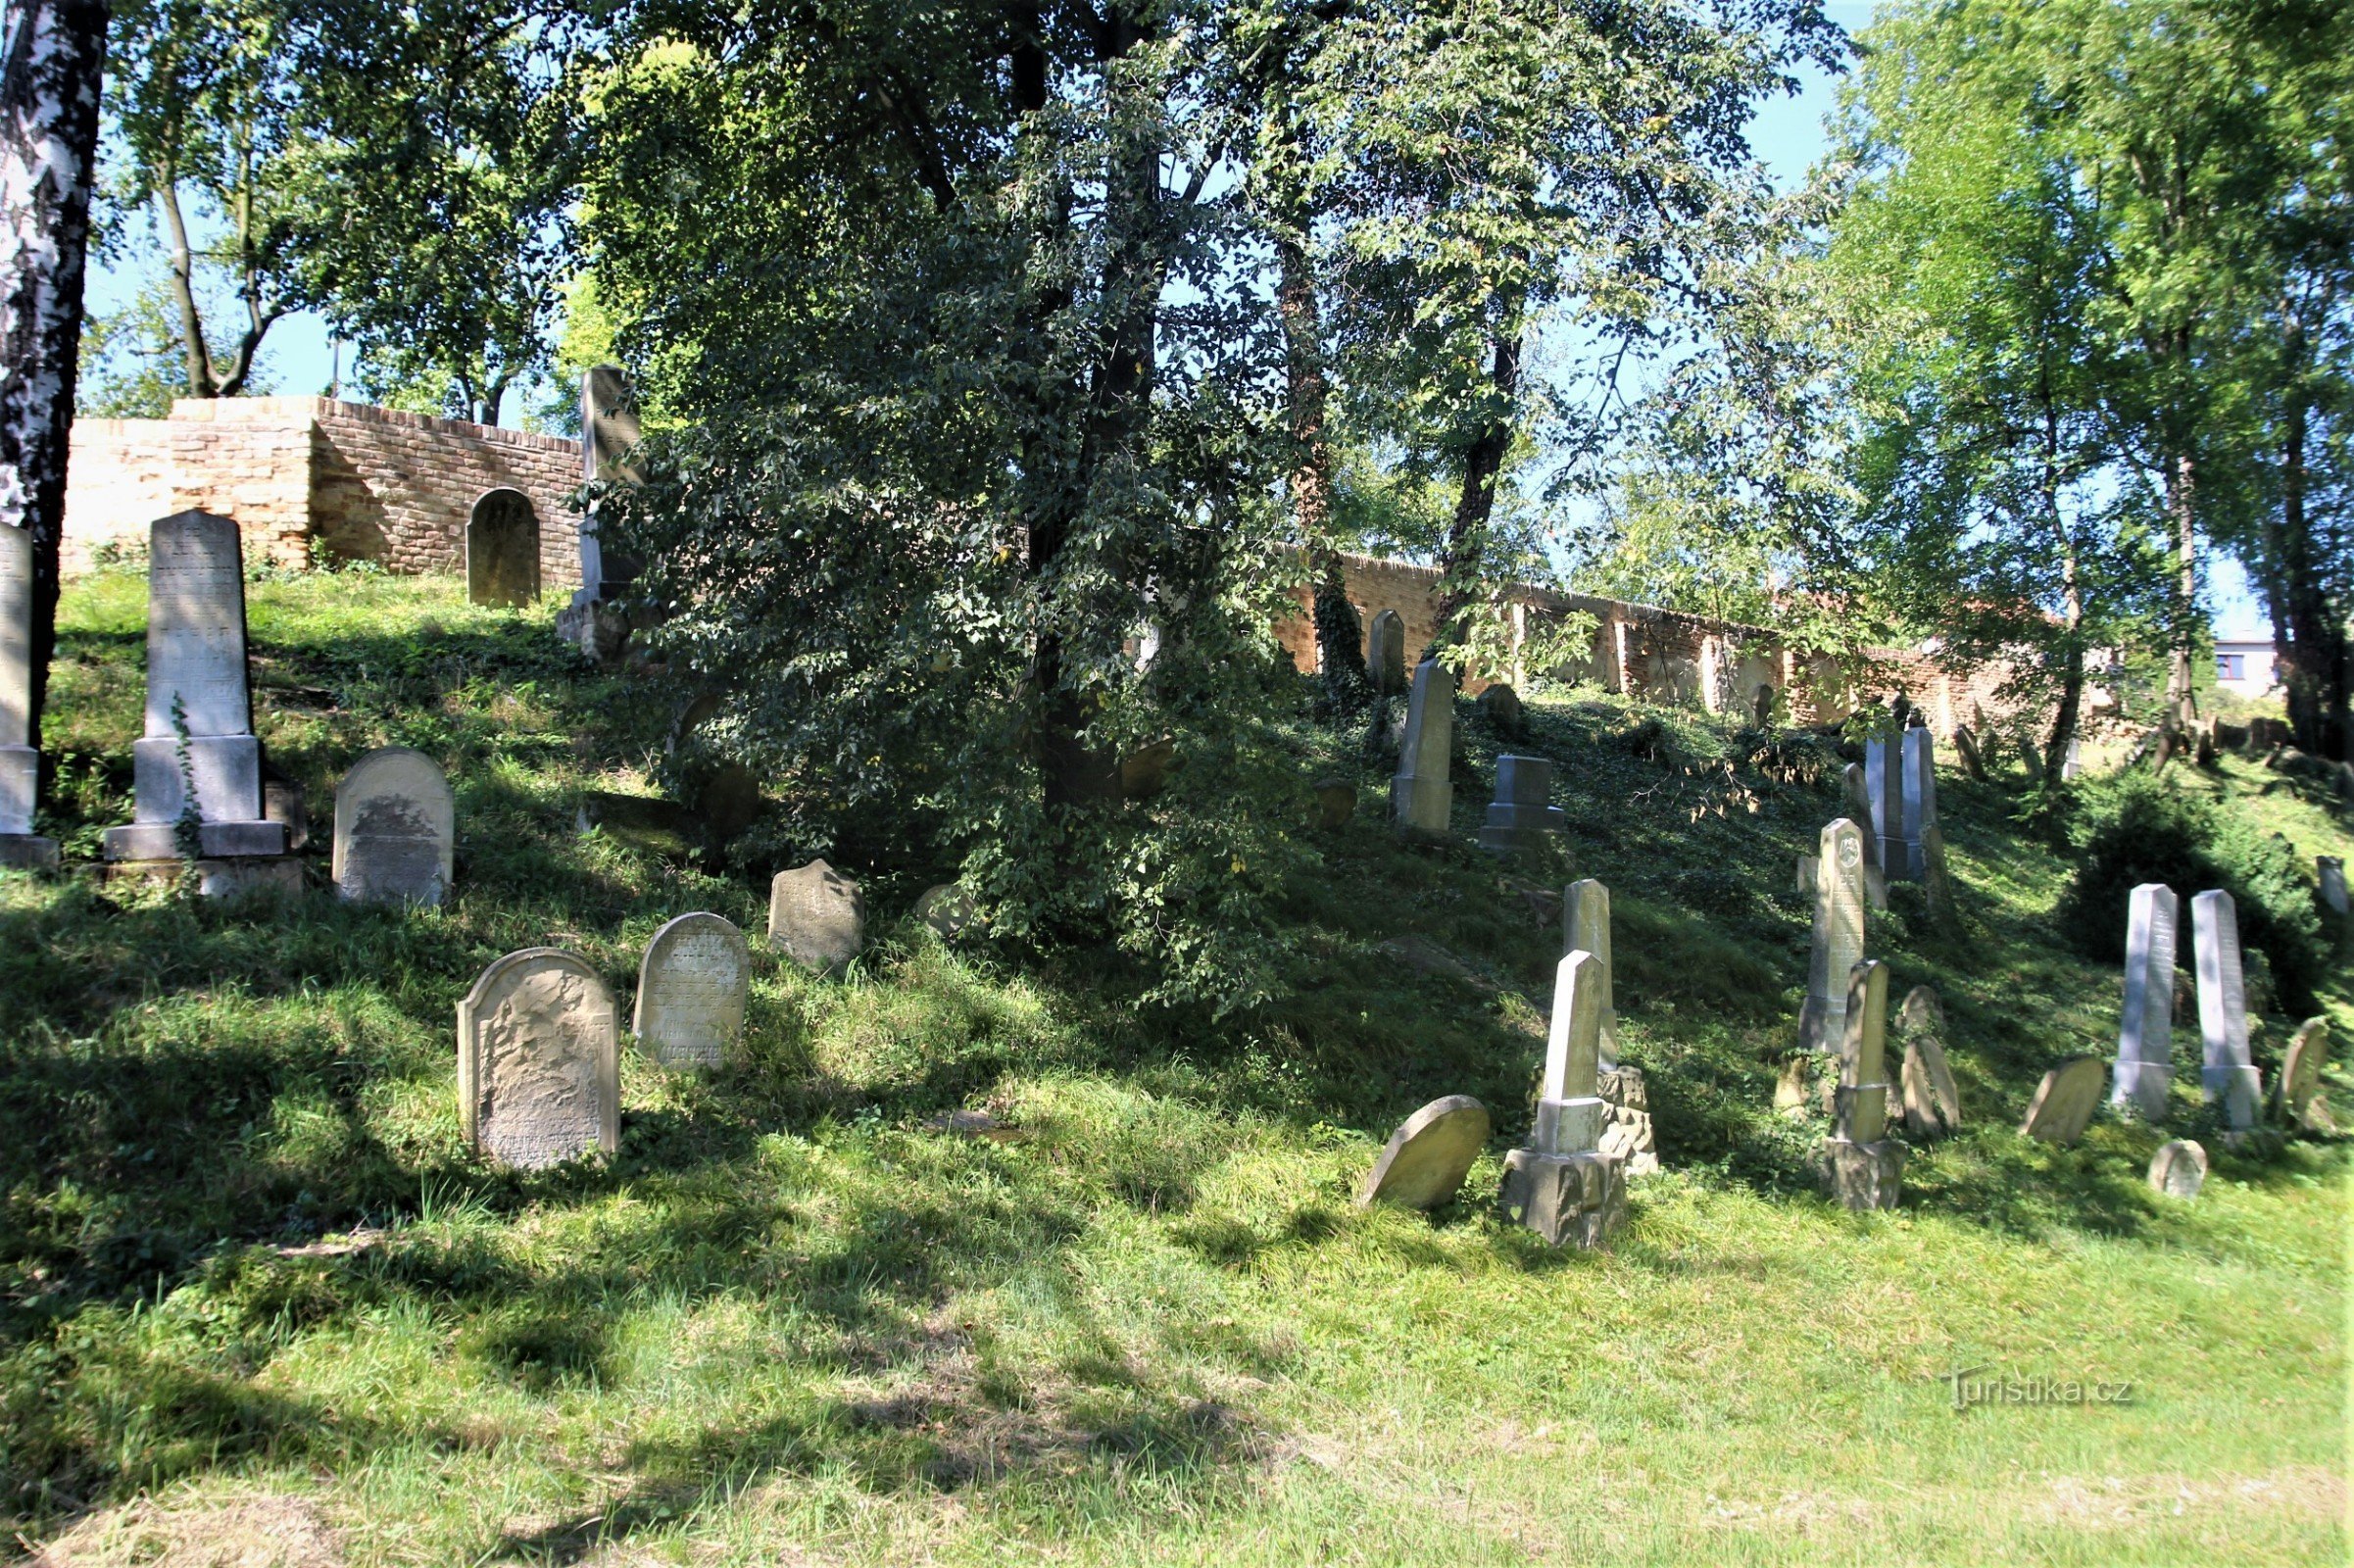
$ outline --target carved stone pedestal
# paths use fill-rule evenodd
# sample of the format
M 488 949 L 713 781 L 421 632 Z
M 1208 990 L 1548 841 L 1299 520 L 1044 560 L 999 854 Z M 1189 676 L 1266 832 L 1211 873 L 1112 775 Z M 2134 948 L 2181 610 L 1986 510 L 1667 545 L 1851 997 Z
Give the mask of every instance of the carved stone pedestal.
M 1532 1229 L 1553 1246 L 1573 1245 L 1585 1249 L 1598 1248 L 1626 1217 L 1625 1161 L 1619 1156 L 1594 1152 L 1552 1154 L 1517 1148 L 1506 1154 L 1500 1200 L 1507 1217 Z

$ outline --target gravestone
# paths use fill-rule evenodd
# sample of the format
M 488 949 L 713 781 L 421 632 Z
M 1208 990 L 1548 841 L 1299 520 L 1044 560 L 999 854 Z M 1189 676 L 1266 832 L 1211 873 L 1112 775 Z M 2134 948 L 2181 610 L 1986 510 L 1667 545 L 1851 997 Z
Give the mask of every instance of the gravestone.
M 1943 1010 L 1934 988 L 1916 986 L 1906 997 L 1899 1012 L 1898 1025 L 1905 1047 L 1900 1075 L 1904 1129 L 1909 1138 L 1927 1142 L 1959 1131 L 1961 1120 L 1958 1092 L 1942 1044 Z
M 1564 954 L 1581 951 L 1594 955 L 1599 966 L 1594 979 L 1600 1017 L 1599 1069 L 1606 1073 L 1617 1069 L 1620 1057 L 1619 1021 L 1614 993 L 1614 969 L 1609 891 L 1596 879 L 1585 879 L 1569 885 L 1563 896 Z
M 1866 740 L 1864 767 L 1868 815 L 1862 827 L 1874 837 L 1874 861 L 1890 884 L 1910 879 L 1910 860 L 1905 840 L 1905 796 L 1900 740 L 1892 737 Z
M 31 730 L 33 559 L 31 535 L 25 529 L 0 523 L 0 867 L 26 869 L 55 867 L 59 860 L 56 841 L 33 833 L 39 775 L 38 738 Z
M 402 747 L 385 747 L 365 754 L 346 774 L 336 790 L 331 872 L 342 899 L 365 902 L 403 902 L 437 907 L 451 882 L 454 868 L 455 798 L 438 764 L 424 753 Z
M 1482 713 L 1494 728 L 1506 736 L 1519 736 L 1526 728 L 1525 709 L 1516 691 L 1509 684 L 1496 683 L 1487 687 L 1475 701 Z
M 1602 963 L 1594 954 L 1577 950 L 1559 960 L 1543 1082 L 1530 1147 L 1512 1150 L 1506 1155 L 1499 1201 L 1510 1219 L 1537 1232 L 1553 1246 L 1598 1247 L 1625 1215 L 1625 1159 L 1600 1151 L 1611 1110 L 1598 1093 Z
M 863 897 L 858 884 L 834 871 L 821 858 L 802 867 L 777 873 L 772 882 L 768 931 L 769 939 L 803 967 L 818 972 L 841 968 L 858 954 L 863 944 Z
M 466 560 L 469 602 L 475 605 L 514 608 L 526 606 L 537 600 L 540 590 L 540 525 L 529 496 L 512 488 L 497 488 L 484 493 L 473 505 L 466 532 Z
M 1850 821 L 1840 817 L 1822 829 L 1816 878 L 1814 922 L 1810 951 L 1808 992 L 1800 1019 L 1799 1044 L 1802 1051 L 1827 1053 L 1837 1049 L 1846 1033 L 1847 976 L 1863 960 L 1865 940 L 1863 831 Z
M 2019 1130 L 2024 1136 L 2060 1146 L 2077 1144 L 2101 1101 L 2101 1091 L 2106 1075 L 2100 1058 L 2082 1055 L 2063 1062 L 2042 1076 Z
M 1904 731 L 1901 743 L 1901 822 L 1906 851 L 1906 879 L 1918 882 L 1930 882 L 1929 849 L 1925 840 L 1938 831 L 1936 784 L 1935 736 L 1929 729 L 1918 727 Z
M 1839 1054 L 1839 1077 L 1834 1100 L 1835 1132 L 1824 1148 L 1824 1172 L 1831 1195 L 1843 1206 L 1856 1212 L 1896 1207 L 1907 1146 L 1887 1134 L 1889 1086 L 1886 1080 L 1887 964 L 1863 959 L 1849 970 Z
M 2321 1074 L 2329 1055 L 2329 1024 L 2323 1016 L 2307 1019 L 2293 1035 L 2285 1054 L 2278 1085 L 2280 1107 L 2288 1124 L 2317 1132 L 2334 1131 L 2333 1120 L 2320 1097 Z
M 1751 716 L 1754 728 L 1762 730 L 1771 729 L 1775 710 L 1776 691 L 1772 684 L 1760 683 L 1753 694 Z
M 2193 897 L 2194 957 L 2203 1045 L 2202 1092 L 2207 1101 L 2224 1102 L 2228 1124 L 2235 1132 L 2254 1127 L 2260 1099 L 2260 1080 L 2249 1052 L 2244 978 L 2234 901 L 2227 891 L 2209 890 Z
M 1402 617 L 1395 610 L 1384 610 L 1373 615 L 1368 634 L 1367 666 L 1374 689 L 1380 695 L 1398 695 L 1407 690 L 1404 644 L 1405 629 Z
M 2148 1170 L 2148 1184 L 2154 1190 L 2165 1195 L 2187 1200 L 2196 1198 L 2209 1171 L 2209 1160 L 2203 1146 L 2192 1140 L 2176 1140 L 2161 1146 L 2155 1152 Z
M 1966 774 L 1974 781 L 1983 782 L 1986 779 L 1986 763 L 1975 734 L 1968 725 L 1959 725 L 1954 729 L 1953 740 L 1957 756 Z
M 1548 803 L 1554 763 L 1545 759 L 1503 754 L 1497 758 L 1496 796 L 1488 808 L 1479 838 L 1481 848 L 1495 855 L 1541 849 L 1552 841 L 1548 837 L 1566 825 L 1566 813 Z
M 1448 1096 L 1424 1105 L 1396 1130 L 1361 1185 L 1355 1200 L 1358 1207 L 1368 1207 L 1378 1201 L 1428 1211 L 1452 1201 L 1491 1133 L 1491 1116 L 1483 1103 L 1471 1096 Z
M 604 664 L 618 659 L 630 632 L 627 620 L 617 608 L 608 604 L 634 582 L 638 564 L 622 553 L 604 550 L 600 538 L 600 507 L 591 501 L 576 529 L 580 585 L 558 620 L 559 635 Z M 642 474 L 625 461 L 642 437 L 633 389 L 624 369 L 604 364 L 583 372 L 581 414 L 584 481 L 633 485 L 642 482 Z
M 954 939 L 980 922 L 979 905 L 970 892 L 956 882 L 933 886 L 920 896 L 913 910 L 914 916 L 945 940 Z
M 2166 884 L 2150 883 L 2136 886 L 2130 895 L 2124 1009 L 2111 1102 L 2112 1105 L 2133 1104 L 2143 1119 L 2154 1124 L 2167 1114 L 2172 1065 L 2171 1038 L 2178 925 L 2178 899 Z
M 1455 681 L 1452 672 L 1436 661 L 1424 661 L 1415 670 L 1401 748 L 1400 763 L 1393 779 L 1392 813 L 1396 828 L 1404 833 L 1443 836 L 1447 832 L 1451 810 L 1450 752 Z
M 1338 830 L 1353 817 L 1357 803 L 1357 789 L 1353 782 L 1341 778 L 1320 779 L 1311 787 L 1316 803 L 1316 823 L 1324 831 Z
M 2342 858 L 2323 856 L 2317 858 L 2317 869 L 2321 899 L 2326 907 L 2342 918 L 2349 914 L 2349 895 Z
M 133 743 L 134 822 L 104 833 L 105 858 L 116 862 L 168 861 L 183 856 L 180 827 L 184 815 L 193 820 L 200 862 L 284 857 L 286 827 L 264 818 L 260 742 L 252 732 L 247 681 L 244 593 L 238 526 L 232 519 L 191 510 L 157 521 L 151 527 L 145 734 Z M 244 882 L 224 869 L 218 884 L 207 875 L 206 891 L 231 891 Z M 263 869 L 253 879 L 284 883 L 284 879 Z
M 632 1028 L 640 1050 L 663 1067 L 717 1069 L 741 1040 L 746 1014 L 750 961 L 746 940 L 736 925 L 711 912 L 693 912 L 671 919 L 654 935 L 642 958 Z
M 499 1164 L 528 1171 L 595 1152 L 613 1153 L 618 1142 L 618 1020 L 612 995 L 594 969 L 575 955 L 548 947 L 511 953 L 490 964 L 458 1005 L 459 1086 L 463 1130 L 476 1152 Z

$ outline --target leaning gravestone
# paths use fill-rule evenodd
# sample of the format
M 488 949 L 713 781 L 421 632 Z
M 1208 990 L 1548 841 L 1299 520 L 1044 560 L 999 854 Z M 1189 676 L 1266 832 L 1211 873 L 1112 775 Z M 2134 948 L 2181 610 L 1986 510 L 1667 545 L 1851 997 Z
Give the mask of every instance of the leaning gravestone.
M 536 948 L 511 954 L 491 963 L 457 1007 L 461 1112 L 466 1137 L 475 1152 L 500 1164 L 527 1170 L 541 1168 L 593 1152 L 614 1153 L 618 1140 L 618 1021 L 613 998 L 603 981 L 583 959 L 558 949 Z
M 1387 695 L 1402 694 L 1407 687 L 1404 654 L 1405 627 L 1401 616 L 1395 610 L 1384 610 L 1374 615 L 1369 628 L 1367 658 L 1368 671 L 1376 694 Z
M 769 939 L 803 967 L 816 971 L 839 969 L 856 956 L 863 946 L 863 898 L 858 884 L 834 871 L 822 858 L 797 869 L 777 873 L 772 882 L 768 931 Z
M 2170 1196 L 2184 1199 L 2196 1198 L 2209 1171 L 2208 1157 L 2202 1145 L 2194 1141 L 2177 1140 L 2164 1145 L 2155 1152 L 2148 1170 L 2148 1184 L 2155 1191 Z
M 717 1069 L 741 1040 L 746 1014 L 750 961 L 746 940 L 736 925 L 711 912 L 693 912 L 671 919 L 654 935 L 642 959 L 632 1029 L 640 1049 L 663 1067 Z
M 1578 950 L 1559 960 L 1543 1084 L 1530 1146 L 1507 1152 L 1499 1200 L 1510 1218 L 1541 1234 L 1550 1245 L 1599 1246 L 1625 1215 L 1625 1158 L 1599 1151 L 1611 1109 L 1598 1094 L 1601 962 L 1592 954 Z
M 1378 1201 L 1428 1211 L 1451 1202 L 1491 1133 L 1491 1116 L 1482 1102 L 1470 1096 L 1449 1096 L 1424 1105 L 1396 1130 L 1361 1185 L 1355 1202 L 1366 1208 Z
M 1895 1208 L 1899 1199 L 1901 1171 L 1908 1152 L 1904 1143 L 1888 1136 L 1888 1085 L 1886 1081 L 1887 964 L 1864 959 L 1850 969 L 1839 1057 L 1839 1079 L 1835 1095 L 1835 1132 L 1824 1149 L 1824 1171 L 1831 1194 L 1842 1206 L 1855 1211 Z
M 455 799 L 439 765 L 426 754 L 404 747 L 386 747 L 365 754 L 346 774 L 336 791 L 331 873 L 343 899 L 364 902 L 397 902 L 438 906 L 451 883 L 454 869 Z
M 534 603 L 540 593 L 539 521 L 528 495 L 511 487 L 489 490 L 473 504 L 466 532 L 466 560 L 469 603 L 484 606 L 517 608 Z
M 1975 781 L 1985 782 L 1986 777 L 1986 763 L 1975 734 L 1968 725 L 1957 725 L 1953 732 L 1953 742 L 1964 771 Z
M 1566 813 L 1548 803 L 1554 763 L 1545 759 L 1503 754 L 1497 758 L 1496 793 L 1479 835 L 1481 849 L 1499 855 L 1538 850 L 1552 842 L 1550 836 L 1566 827 Z
M 2101 1100 L 2101 1089 L 2106 1077 L 2103 1062 L 2096 1056 L 2074 1057 L 2049 1070 L 2040 1082 L 2020 1128 L 2022 1135 L 2060 1146 L 2078 1143 Z
M 1906 1044 L 1900 1073 L 1904 1128 L 1909 1137 L 1924 1141 L 1951 1135 L 1962 1125 L 1958 1092 L 1942 1044 L 1943 1012 L 1936 991 L 1925 985 L 1913 988 L 1900 1008 L 1898 1025 Z
M 2293 1035 L 2285 1055 L 2278 1086 L 2281 1108 L 2289 1124 L 2313 1131 L 2333 1131 L 2333 1121 L 2320 1098 L 2322 1070 L 2329 1055 L 2329 1026 L 2327 1018 L 2316 1017 L 2306 1020 Z
M 2202 1087 L 2205 1100 L 2225 1103 L 2229 1126 L 2235 1132 L 2254 1127 L 2260 1099 L 2260 1080 L 2250 1056 L 2242 961 L 2234 902 L 2229 893 L 2213 889 L 2193 897 L 2194 957 L 2204 1053 Z
M 1864 887 L 1864 834 L 1853 822 L 1841 817 L 1822 829 L 1816 880 L 1814 919 L 1807 995 L 1798 1029 L 1802 1051 L 1831 1053 L 1846 1035 L 1847 976 L 1862 959 L 1865 941 Z
M 1594 879 L 1585 879 L 1568 886 L 1563 899 L 1564 954 L 1581 951 L 1594 955 L 1599 965 L 1594 982 L 1598 1004 L 1600 1038 L 1599 1053 L 1600 1072 L 1616 1071 L 1620 1056 L 1619 1022 L 1614 994 L 1614 968 L 1609 893 L 1605 885 Z
M 300 867 L 284 858 L 287 829 L 264 817 L 260 744 L 250 725 L 241 548 L 237 523 L 228 518 L 191 510 L 157 521 L 151 526 L 145 735 L 133 742 L 134 822 L 105 830 L 104 853 L 110 862 L 172 861 L 183 857 L 183 820 L 193 825 L 196 852 L 203 860 L 260 862 L 204 879 L 205 892 L 228 891 L 265 882 L 299 887 Z
M 2171 1074 L 2171 1035 L 2178 922 L 2178 898 L 2171 888 L 2161 882 L 2138 885 L 2130 894 L 2124 1009 L 2111 1104 L 2133 1103 L 2146 1122 L 2159 1123 L 2167 1113 Z
M 33 832 L 39 775 L 39 754 L 30 723 L 33 554 L 30 533 L 23 528 L 0 523 L 0 868 L 49 868 L 59 863 L 56 841 Z
M 2349 896 L 2342 857 L 2317 857 L 2317 869 L 2321 898 L 2326 907 L 2342 918 L 2349 913 Z
M 1392 812 L 1395 825 L 1403 833 L 1442 836 L 1447 832 L 1451 810 L 1450 752 L 1455 681 L 1452 672 L 1436 661 L 1424 661 L 1415 671 L 1402 742 L 1399 767 L 1393 780 Z

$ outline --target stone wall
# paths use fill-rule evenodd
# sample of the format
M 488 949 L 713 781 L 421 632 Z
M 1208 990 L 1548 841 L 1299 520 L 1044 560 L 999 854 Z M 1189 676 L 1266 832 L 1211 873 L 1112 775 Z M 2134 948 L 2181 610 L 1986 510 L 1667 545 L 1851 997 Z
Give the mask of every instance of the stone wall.
M 178 399 L 169 419 L 75 421 L 64 540 L 69 569 L 84 569 L 107 544 L 143 545 L 152 520 L 193 507 L 236 518 L 247 557 L 298 567 L 319 559 L 372 560 L 399 573 L 463 570 L 465 527 L 474 502 L 490 488 L 515 488 L 529 497 L 539 522 L 542 592 L 567 591 L 578 584 L 577 518 L 564 502 L 580 481 L 580 448 L 577 441 L 318 398 Z

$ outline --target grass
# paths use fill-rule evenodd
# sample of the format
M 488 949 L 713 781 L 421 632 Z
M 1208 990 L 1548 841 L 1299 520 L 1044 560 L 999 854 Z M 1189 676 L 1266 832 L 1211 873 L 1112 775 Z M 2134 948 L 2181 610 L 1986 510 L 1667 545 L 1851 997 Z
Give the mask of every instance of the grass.
M 369 745 L 418 745 L 451 768 L 463 834 L 456 896 L 438 912 L 344 908 L 326 897 L 224 906 L 68 881 L 0 881 L 0 1478 L 21 1547 L 66 1562 L 478 1563 L 877 1562 L 2335 1563 L 2346 1559 L 2347 1158 L 2334 1140 L 2225 1152 L 2180 1071 L 2175 1130 L 2209 1138 L 2216 1175 L 2194 1204 L 2152 1196 L 2140 1175 L 2159 1135 L 2104 1116 L 2079 1149 L 2051 1151 L 2012 1131 L 2045 1065 L 2113 1047 L 2119 981 L 2052 928 L 2066 867 L 2016 824 L 2010 785 L 1942 785 L 1963 925 L 1942 933 L 1904 887 L 1871 950 L 1943 997 L 1968 1128 L 1912 1159 L 1899 1212 L 1854 1217 L 1814 1195 L 1807 1158 L 1822 1130 L 1769 1109 L 1805 969 L 1806 906 L 1788 887 L 1793 858 L 1838 808 L 1834 753 L 1580 695 L 1533 702 L 1528 749 L 1558 757 L 1572 850 L 1561 864 L 1500 866 L 1465 849 L 1402 849 L 1380 828 L 1380 773 L 1334 738 L 1301 730 L 1303 777 L 1355 767 L 1368 804 L 1290 900 L 1300 953 L 1284 1004 L 1228 1027 L 1140 1013 L 1078 960 L 1037 969 L 945 948 L 907 920 L 890 866 L 867 866 L 877 946 L 844 981 L 811 980 L 757 951 L 748 1049 L 710 1082 L 671 1078 L 625 1053 L 622 1151 L 609 1167 L 500 1175 L 463 1157 L 454 1096 L 453 1004 L 486 961 L 538 942 L 581 952 L 626 999 L 644 942 L 670 914 L 709 907 L 758 931 L 763 863 L 706 863 L 574 829 L 579 789 L 651 792 L 679 693 L 590 674 L 558 649 L 546 613 L 470 610 L 444 580 L 316 575 L 252 585 L 259 728 L 322 817 L 332 778 Z M 1665 1172 L 1638 1183 L 1631 1225 L 1607 1254 L 1554 1254 L 1484 1202 L 1526 1123 L 1563 879 L 1610 883 L 1627 1054 L 1647 1071 Z M 102 574 L 69 592 L 51 732 L 59 836 L 80 854 L 127 810 L 127 744 L 139 726 L 140 580 Z M 1499 1125 L 1460 1202 L 1435 1217 L 1352 1207 L 1352 1185 L 1397 1119 L 1456 1091 L 1485 1098 Z M 2184 779 L 2315 854 L 2353 850 L 2342 817 L 2235 760 Z M 1947 1372 L 2131 1383 L 2128 1403 L 1952 1406 Z M 1501 743 L 1465 705 L 1457 826 L 1469 826 Z M 1446 948 L 1472 978 L 1419 972 L 1380 945 L 1409 935 Z M 989 1108 L 1017 1138 L 953 1138 L 924 1123 L 951 1108 Z M 2267 1016 L 2255 1036 L 2270 1078 L 2290 1020 Z M 2342 966 L 2325 999 L 2344 1040 L 2354 1015 Z

